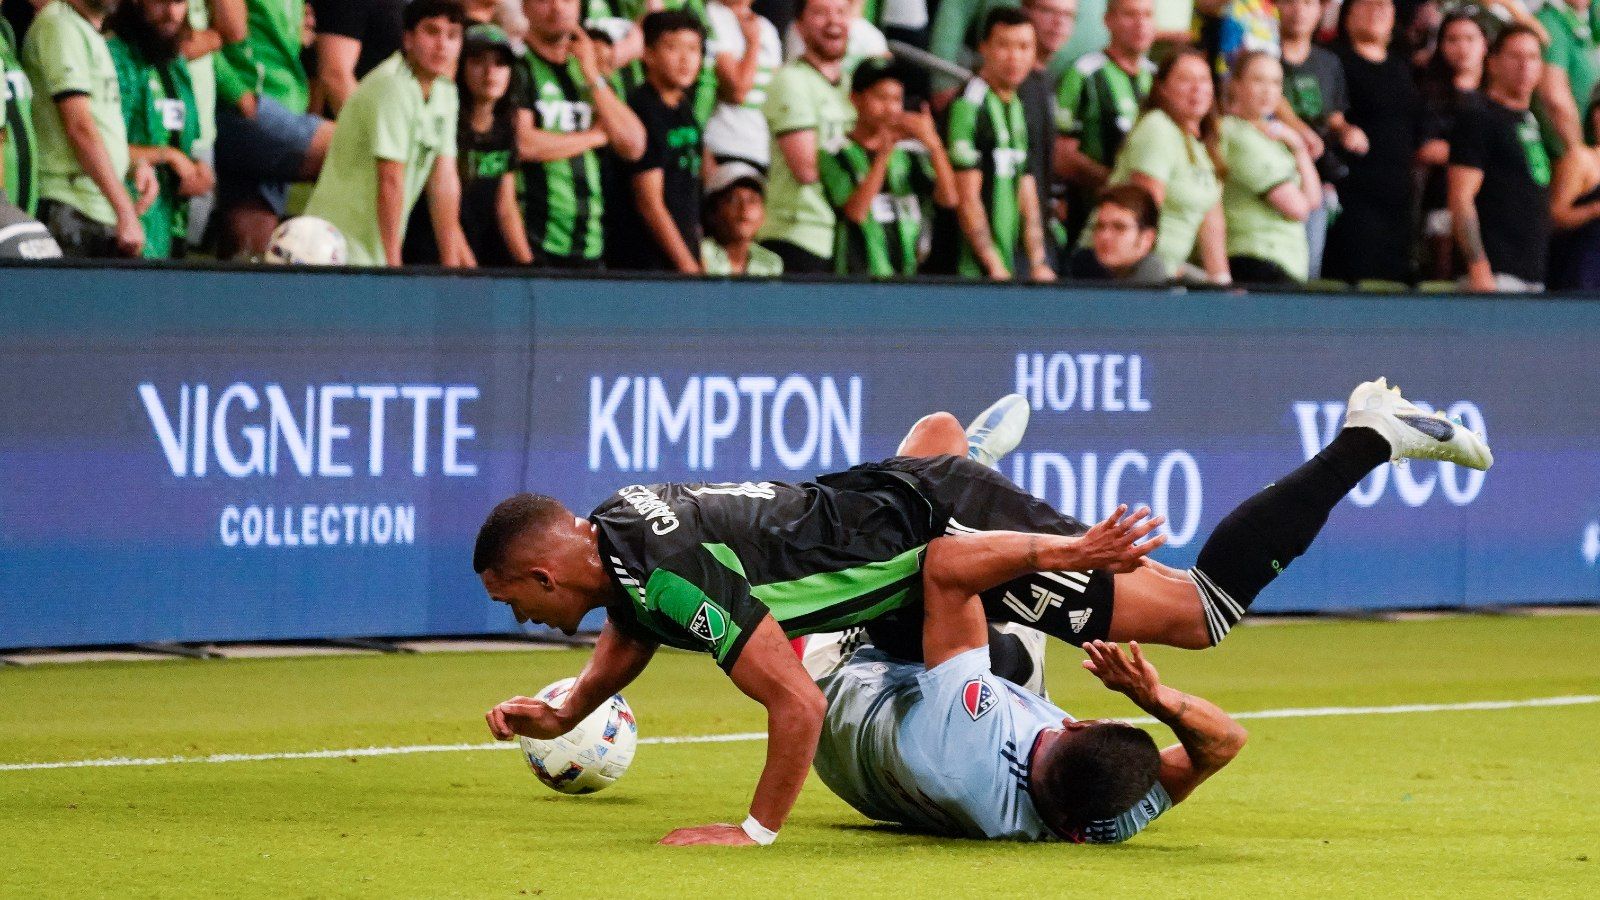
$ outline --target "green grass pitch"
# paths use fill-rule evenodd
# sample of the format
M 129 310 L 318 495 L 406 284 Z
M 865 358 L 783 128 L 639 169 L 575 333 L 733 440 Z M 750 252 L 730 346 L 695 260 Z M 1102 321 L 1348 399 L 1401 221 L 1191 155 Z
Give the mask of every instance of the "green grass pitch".
M 1119 847 L 1021 845 L 930 839 L 866 822 L 812 778 L 778 843 L 771 848 L 661 848 L 652 842 L 674 826 L 741 820 L 763 756 L 763 742 L 643 746 L 629 775 L 603 794 L 570 799 L 542 788 L 512 751 L 0 772 L 0 896 L 530 896 L 630 898 L 659 896 L 1116 897 L 1483 896 L 1600 897 L 1600 704 L 1499 710 L 1250 720 L 1251 742 L 1237 762 L 1139 837 Z M 584 652 L 556 651 L 66 665 L 0 670 L 0 764 L 108 757 L 188 756 L 488 741 L 481 714 L 493 702 L 578 671 Z M 1151 657 L 1169 683 L 1216 700 L 1230 711 L 1500 700 L 1600 693 L 1600 616 L 1451 618 L 1403 623 L 1318 622 L 1238 629 L 1219 649 L 1198 653 L 1152 648 Z M 703 657 L 664 651 L 628 695 L 647 738 L 761 731 L 764 716 Z M 1053 647 L 1049 683 L 1056 701 L 1079 716 L 1138 714 L 1076 668 L 1076 653 Z

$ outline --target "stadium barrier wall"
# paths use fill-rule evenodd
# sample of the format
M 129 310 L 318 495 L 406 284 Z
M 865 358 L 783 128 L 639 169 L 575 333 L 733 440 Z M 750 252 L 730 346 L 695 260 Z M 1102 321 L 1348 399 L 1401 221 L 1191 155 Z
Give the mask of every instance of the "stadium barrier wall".
M 487 602 L 469 567 L 474 532 L 492 503 L 521 488 L 556 494 L 581 512 L 630 482 L 793 480 L 888 455 L 919 416 L 943 407 L 967 418 L 1004 392 L 1021 391 L 1035 407 L 1028 437 L 1003 469 L 1022 485 L 1082 519 L 1096 519 L 1117 502 L 1150 503 L 1170 520 L 1170 564 L 1189 565 L 1211 527 L 1239 500 L 1310 457 L 1336 430 L 1351 386 L 1380 373 L 1489 435 L 1498 463 L 1488 476 L 1426 461 L 1378 470 L 1336 511 L 1316 547 L 1265 594 L 1258 607 L 1281 612 L 1600 601 L 1600 304 L 1568 299 L 1183 294 L 990 286 L 583 280 L 338 273 L 0 268 L 0 647 L 179 641 L 485 633 L 515 628 L 504 608 Z

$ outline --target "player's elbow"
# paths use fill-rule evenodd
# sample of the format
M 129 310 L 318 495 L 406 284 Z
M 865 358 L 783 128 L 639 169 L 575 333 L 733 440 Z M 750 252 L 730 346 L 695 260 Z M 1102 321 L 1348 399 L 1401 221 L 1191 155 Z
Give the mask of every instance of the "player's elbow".
M 1248 731 L 1236 721 L 1230 720 L 1228 728 L 1218 743 L 1215 753 L 1215 767 L 1220 768 L 1233 761 L 1242 751 L 1249 738 Z
M 769 714 L 772 720 L 769 730 L 781 728 L 795 735 L 809 734 L 813 736 L 820 734 L 827 707 L 826 701 L 821 692 L 813 688 L 809 690 L 794 690 L 786 692 L 778 702 L 769 707 Z

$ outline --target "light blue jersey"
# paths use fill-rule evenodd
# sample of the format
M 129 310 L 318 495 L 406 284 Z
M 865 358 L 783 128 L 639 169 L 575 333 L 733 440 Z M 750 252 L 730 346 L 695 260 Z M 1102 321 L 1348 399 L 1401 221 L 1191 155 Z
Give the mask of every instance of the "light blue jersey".
M 829 704 L 815 762 L 817 773 L 831 790 L 867 817 L 949 836 L 1040 841 L 1059 839 L 1040 818 L 1026 789 L 1031 751 L 1039 732 L 1070 718 L 1062 709 L 991 673 L 987 646 L 965 652 L 931 669 L 893 659 L 870 647 L 863 648 L 836 672 L 819 682 Z M 1112 843 L 1129 839 L 1172 805 L 1159 782 L 1141 802 L 1118 818 L 1095 823 L 1078 836 L 1085 842 Z

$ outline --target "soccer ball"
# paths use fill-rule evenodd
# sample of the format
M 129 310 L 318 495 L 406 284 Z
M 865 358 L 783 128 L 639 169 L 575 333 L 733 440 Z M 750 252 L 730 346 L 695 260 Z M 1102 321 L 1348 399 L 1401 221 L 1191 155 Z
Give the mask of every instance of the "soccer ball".
M 334 225 L 322 219 L 309 216 L 300 216 L 283 221 L 273 232 L 263 258 L 266 263 L 305 265 L 344 265 L 348 259 L 346 238 Z
M 519 738 L 523 754 L 535 776 L 548 787 L 565 794 L 587 794 L 602 790 L 622 777 L 632 762 L 638 741 L 636 721 L 627 703 L 620 694 L 613 696 L 582 721 L 575 729 L 554 739 L 540 740 L 524 737 Z M 567 678 L 547 686 L 535 696 L 556 709 L 562 705 L 575 682 L 575 678 Z

